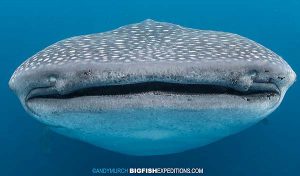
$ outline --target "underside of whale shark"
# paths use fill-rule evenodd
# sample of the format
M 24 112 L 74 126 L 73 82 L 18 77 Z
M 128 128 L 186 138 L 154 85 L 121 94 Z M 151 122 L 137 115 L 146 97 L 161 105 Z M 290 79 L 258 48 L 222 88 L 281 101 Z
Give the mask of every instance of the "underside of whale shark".
M 156 155 L 174 153 L 206 145 L 247 128 L 264 118 L 279 106 L 287 90 L 295 82 L 296 75 L 289 65 L 278 55 L 257 43 L 236 34 L 221 32 L 191 29 L 168 23 L 146 20 L 140 23 L 124 26 L 112 31 L 95 34 L 72 37 L 58 42 L 39 52 L 24 62 L 14 73 L 9 83 L 10 88 L 17 94 L 26 111 L 38 120 L 59 133 L 90 143 L 103 148 L 123 153 L 137 155 Z

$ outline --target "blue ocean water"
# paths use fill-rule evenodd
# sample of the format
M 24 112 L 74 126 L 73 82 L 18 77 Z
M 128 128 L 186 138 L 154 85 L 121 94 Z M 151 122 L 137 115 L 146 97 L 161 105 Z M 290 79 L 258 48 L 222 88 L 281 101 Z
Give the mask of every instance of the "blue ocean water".
M 292 67 L 296 73 L 300 74 L 300 0 L 267 0 L 263 1 L 257 0 L 248 1 L 232 0 L 184 0 L 151 0 L 140 1 L 136 0 L 111 0 L 95 1 L 47 0 L 43 1 L 35 0 L 0 0 L 0 67 L 1 79 L 0 96 L 0 175 L 65 175 L 92 175 L 91 168 L 140 167 L 203 167 L 205 175 L 299 175 L 300 157 L 300 110 L 299 105 L 300 93 L 300 86 L 297 81 L 288 92 L 281 106 L 264 121 L 242 132 L 201 148 L 173 155 L 146 157 L 137 157 L 124 155 L 104 150 L 54 133 L 45 129 L 42 125 L 26 114 L 15 95 L 8 88 L 8 81 L 15 68 L 26 59 L 38 51 L 59 40 L 76 35 L 95 33 L 110 30 L 120 26 L 141 21 L 149 18 L 159 21 L 165 21 L 193 28 L 225 31 L 240 34 L 256 41 L 271 49 L 283 57 Z

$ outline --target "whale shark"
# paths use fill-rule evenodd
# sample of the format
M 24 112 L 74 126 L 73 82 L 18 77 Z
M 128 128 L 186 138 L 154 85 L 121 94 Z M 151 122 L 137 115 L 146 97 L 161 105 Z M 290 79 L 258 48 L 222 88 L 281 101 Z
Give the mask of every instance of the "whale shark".
M 21 64 L 14 72 L 9 82 L 9 86 L 18 97 L 25 110 L 33 117 L 46 126 L 63 135 L 89 143 L 101 148 L 129 155 L 161 155 L 181 152 L 203 146 L 237 133 L 251 126 L 264 119 L 280 105 L 286 92 L 296 79 L 296 74 L 286 61 L 272 51 L 254 41 L 236 34 L 226 32 L 194 29 L 170 23 L 151 20 L 146 20 L 139 23 L 126 25 L 110 31 L 99 33 L 72 37 L 57 42 L 47 47 L 34 55 Z

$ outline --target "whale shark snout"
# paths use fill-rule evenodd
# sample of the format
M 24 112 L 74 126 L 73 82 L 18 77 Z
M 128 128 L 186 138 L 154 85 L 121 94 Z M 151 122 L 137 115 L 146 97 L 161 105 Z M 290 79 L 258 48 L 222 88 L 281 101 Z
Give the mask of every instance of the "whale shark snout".
M 205 145 L 240 131 L 252 125 L 261 120 L 277 108 L 281 102 L 287 90 L 295 82 L 296 75 L 289 65 L 278 55 L 253 41 L 235 34 L 222 32 L 198 30 L 182 27 L 177 25 L 146 20 L 140 23 L 125 26 L 109 32 L 74 37 L 60 41 L 46 48 L 23 63 L 14 73 L 9 83 L 10 88 L 16 93 L 27 112 L 41 122 L 62 134 L 114 151 L 136 155 L 154 155 L 174 153 Z

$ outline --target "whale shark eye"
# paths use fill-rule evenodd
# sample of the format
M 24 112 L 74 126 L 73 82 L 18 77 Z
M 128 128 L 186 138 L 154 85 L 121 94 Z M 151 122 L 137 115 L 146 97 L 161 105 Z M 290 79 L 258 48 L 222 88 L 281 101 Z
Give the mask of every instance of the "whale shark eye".
M 252 77 L 252 78 L 256 76 L 257 76 L 258 72 L 255 70 L 250 70 L 249 73 L 250 77 Z
M 51 85 L 52 85 L 56 83 L 57 79 L 55 76 L 52 75 L 48 78 Z

